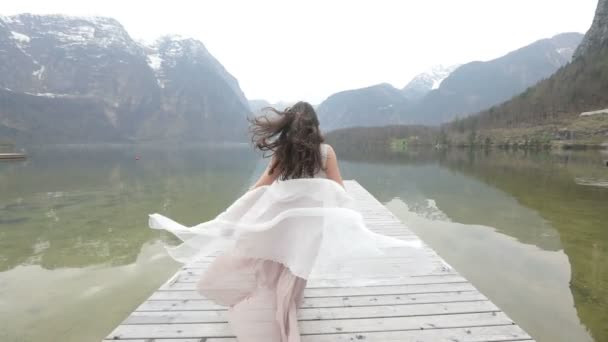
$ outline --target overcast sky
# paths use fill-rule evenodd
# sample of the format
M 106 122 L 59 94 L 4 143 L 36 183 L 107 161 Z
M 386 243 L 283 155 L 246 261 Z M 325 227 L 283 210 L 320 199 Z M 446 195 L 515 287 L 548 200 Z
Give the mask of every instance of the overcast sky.
M 73 0 L 8 0 L 0 2 L 0 14 L 5 15 L 27 12 L 40 14 L 59 13 L 74 15 L 98 15 L 114 17 L 124 25 L 133 38 L 149 41 L 166 34 L 178 34 L 198 38 L 238 81 L 249 99 L 263 98 L 273 102 L 280 100 L 291 101 L 302 99 L 318 104 L 334 92 L 388 82 L 401 89 L 413 76 L 437 64 L 449 65 L 496 58 L 536 40 L 571 31 L 584 33 L 591 24 L 598 0 L 360 0 L 256 1 L 248 0 L 186 1 L 180 0 L 160 1 L 108 0 L 91 1 Z

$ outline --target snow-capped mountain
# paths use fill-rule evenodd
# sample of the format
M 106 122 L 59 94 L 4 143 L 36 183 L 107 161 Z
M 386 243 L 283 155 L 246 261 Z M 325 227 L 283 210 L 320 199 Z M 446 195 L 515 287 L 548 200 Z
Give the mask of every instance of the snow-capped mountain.
M 210 54 L 202 42 L 195 39 L 176 35 L 168 35 L 160 38 L 152 44 L 146 47 L 147 61 L 149 65 L 155 73 L 160 87 L 164 88 L 165 83 L 170 79 L 171 72 L 176 70 L 180 64 L 188 63 L 194 66 L 204 67 L 212 69 L 231 89 L 235 96 L 239 98 L 243 105 L 248 105 L 248 101 L 240 88 L 237 80 L 225 70 L 223 66 Z
M 457 117 L 462 117 L 473 114 L 506 101 L 553 74 L 559 69 L 571 61 L 572 55 L 584 36 L 579 33 L 562 33 L 553 37 L 539 40 L 509 53 L 494 60 L 470 62 L 459 67 L 440 83 L 439 88 L 431 91 L 416 103 L 412 111 L 412 122 L 424 124 L 436 124 L 450 121 Z
M 432 90 L 438 89 L 441 84 L 453 71 L 457 69 L 460 65 L 446 66 L 442 65 L 438 65 L 425 72 L 414 77 L 403 89 L 405 97 L 409 100 L 415 101 L 421 98 Z
M 14 139 L 38 138 L 43 141 L 64 142 L 96 140 L 133 140 L 146 139 L 243 140 L 246 123 L 244 119 L 249 112 L 247 101 L 237 82 L 207 50 L 200 41 L 172 36 L 163 37 L 150 46 L 136 42 L 117 20 L 101 17 L 75 17 L 59 15 L 23 15 L 0 17 L 0 105 L 0 132 L 10 132 Z M 62 126 L 81 127 L 68 130 Z
M 584 36 L 578 33 L 563 33 L 550 38 L 539 40 L 496 59 L 484 62 L 476 61 L 459 66 L 434 68 L 430 72 L 419 75 L 403 90 L 397 90 L 388 85 L 377 86 L 342 92 L 332 95 L 318 107 L 323 129 L 328 130 L 360 126 L 378 126 L 404 124 L 427 124 L 434 125 L 450 121 L 457 117 L 463 117 L 504 102 L 521 93 L 541 80 L 550 76 L 563 66 L 570 62 L 572 54 Z

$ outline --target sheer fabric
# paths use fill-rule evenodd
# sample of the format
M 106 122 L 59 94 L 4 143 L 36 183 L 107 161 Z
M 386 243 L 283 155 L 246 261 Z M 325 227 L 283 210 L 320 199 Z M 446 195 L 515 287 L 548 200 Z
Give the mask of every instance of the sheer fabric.
M 276 181 L 272 185 L 262 186 L 247 192 L 214 219 L 189 228 L 159 214 L 149 215 L 150 228 L 167 230 L 183 241 L 180 245 L 167 248 L 170 255 L 179 262 L 186 263 L 208 256 L 227 253 L 235 257 L 270 260 L 286 265 L 295 276 L 306 279 L 324 274 L 332 274 L 360 259 L 388 256 L 391 248 L 403 248 L 418 249 L 422 247 L 419 240 L 406 241 L 375 233 L 367 228 L 361 215 L 356 209 L 354 199 L 336 182 L 322 178 L 304 178 L 284 181 Z M 364 277 L 372 274 L 357 274 Z
M 399 269 L 406 272 L 409 266 L 418 271 L 436 266 L 424 262 L 430 258 L 416 258 L 425 253 L 419 241 L 405 241 L 374 233 L 366 227 L 362 216 L 357 210 L 355 200 L 337 183 L 323 177 L 279 181 L 248 191 L 214 219 L 189 228 L 159 214 L 149 215 L 150 228 L 167 230 L 178 237 L 183 243 L 166 249 L 175 260 L 184 263 L 199 261 L 208 256 L 216 256 L 197 283 L 198 292 L 203 296 L 228 308 L 228 319 L 239 342 L 300 342 L 297 320 L 297 307 L 301 304 L 304 289 L 309 281 L 315 281 L 323 286 L 354 286 L 379 284 L 385 277 L 395 277 L 392 263 L 377 263 L 379 259 L 405 255 L 420 262 L 406 263 Z

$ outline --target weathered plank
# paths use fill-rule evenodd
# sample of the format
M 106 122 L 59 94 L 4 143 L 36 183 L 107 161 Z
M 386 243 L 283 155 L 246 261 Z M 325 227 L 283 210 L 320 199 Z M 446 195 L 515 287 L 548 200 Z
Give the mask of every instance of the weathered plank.
M 485 312 L 497 312 L 501 311 L 490 301 L 478 301 L 474 302 L 465 302 L 430 304 L 391 305 L 346 307 L 322 308 L 299 308 L 298 317 L 299 321 L 314 320 L 339 319 L 397 317 L 449 314 L 478 313 Z M 157 312 L 133 312 L 123 324 L 157 324 L 180 323 L 211 323 L 227 322 L 225 311 L 179 311 Z
M 483 326 L 510 325 L 514 323 L 504 313 L 492 312 L 488 313 L 478 313 L 451 315 L 440 315 L 370 318 L 348 319 L 300 320 L 300 330 L 302 334 L 317 334 L 352 333 L 387 331 L 435 329 Z M 124 339 L 143 338 L 151 336 L 158 338 L 189 338 L 202 336 L 207 337 L 233 337 L 228 323 L 202 323 L 196 324 L 170 323 L 168 324 L 125 324 L 118 327 L 109 338 L 120 338 Z M 266 326 L 275 324 L 272 322 L 255 322 L 261 330 Z
M 455 274 L 453 279 L 447 279 L 436 277 L 432 280 L 417 281 L 416 278 L 400 278 L 396 277 L 392 278 L 379 278 L 373 279 L 374 283 L 374 286 L 395 286 L 396 284 L 403 285 L 427 285 L 442 284 L 467 283 L 465 279 Z M 307 282 L 307 288 L 311 289 L 316 288 L 340 288 L 356 286 L 356 279 L 351 279 L 345 278 L 343 279 L 327 279 L 311 280 Z M 192 282 L 175 282 L 175 283 L 163 285 L 159 290 L 188 290 L 192 291 L 196 290 L 196 283 Z M 230 287 L 230 282 L 226 284 Z M 368 281 L 372 281 L 372 279 L 368 279 Z
M 476 289 L 469 283 L 456 283 L 452 284 L 434 284 L 412 285 L 377 286 L 355 287 L 331 288 L 309 288 L 304 291 L 304 298 L 319 297 L 333 297 L 356 296 L 383 295 L 416 294 L 414 293 L 434 293 L 449 292 L 470 291 Z M 170 290 L 160 290 L 151 295 L 150 299 L 157 300 L 178 300 L 197 299 L 202 297 L 196 291 L 188 290 L 180 290 L 176 291 Z
M 462 292 L 434 293 L 427 294 L 397 295 L 360 296 L 354 297 L 333 297 L 305 298 L 302 303 L 302 307 L 306 308 L 315 307 L 341 307 L 364 306 L 390 305 L 426 304 L 441 303 L 466 302 L 487 300 L 487 298 L 477 291 L 464 291 Z M 173 301 L 169 300 L 149 300 L 141 304 L 135 311 L 169 311 L 182 310 L 186 311 L 193 310 L 224 310 L 225 308 L 205 299 L 198 299 L 194 300 L 177 300 Z
M 335 273 L 321 275 L 308 281 L 302 306 L 297 312 L 303 342 L 355 341 L 362 340 L 369 342 L 400 342 L 404 341 L 431 342 L 532 341 L 531 337 L 463 277 L 454 270 L 429 247 L 425 245 L 415 257 L 409 249 L 395 250 L 385 257 L 359 260 Z M 133 342 L 236 342 L 226 318 L 227 310 L 196 293 L 196 282 L 213 260 L 213 255 L 184 266 L 133 312 L 108 336 L 106 341 L 127 340 Z M 419 241 L 418 237 L 408 229 L 387 209 L 355 181 L 345 181 L 346 189 L 354 197 L 368 227 L 379 233 L 410 241 Z M 374 286 L 359 286 L 353 277 L 363 269 L 373 271 Z M 275 322 L 256 322 L 256 330 L 271 327 Z M 431 267 L 416 267 L 421 258 Z
M 387 283 L 381 285 L 400 284 L 404 285 L 423 284 L 451 283 L 458 282 L 467 282 L 465 278 L 457 274 L 452 273 L 450 274 L 446 274 L 434 276 L 430 276 L 410 277 L 395 275 L 391 277 L 386 276 L 377 278 L 379 283 Z M 180 289 L 193 290 L 195 284 L 201 275 L 197 272 L 195 273 L 188 273 L 180 275 L 175 283 L 162 285 L 161 289 L 172 290 Z M 339 277 L 333 277 L 329 279 L 314 279 L 307 282 L 308 288 L 319 287 L 341 287 L 348 286 L 348 282 L 352 279 Z
M 402 342 L 406 341 L 427 342 L 493 342 L 532 341 L 522 329 L 515 325 L 501 325 L 503 326 L 459 328 L 414 330 L 402 331 L 373 332 L 353 333 L 339 333 L 316 335 L 302 335 L 302 342 L 338 342 L 343 341 L 390 342 Z M 153 341 L 141 339 L 129 340 L 132 342 L 201 342 L 200 339 L 157 339 Z M 237 342 L 236 338 L 209 338 L 204 342 Z
M 337 333 L 317 335 L 318 334 L 302 335 L 302 342 L 330 342 L 349 341 L 384 342 L 402 342 L 406 341 L 427 342 L 498 342 L 521 341 L 532 341 L 522 329 L 515 325 L 504 325 L 500 326 L 460 328 L 434 329 L 377 332 L 349 333 Z M 145 339 L 129 340 L 132 342 L 201 342 L 201 339 L 156 339 L 152 341 Z M 210 338 L 205 340 L 205 342 L 238 342 L 235 338 Z

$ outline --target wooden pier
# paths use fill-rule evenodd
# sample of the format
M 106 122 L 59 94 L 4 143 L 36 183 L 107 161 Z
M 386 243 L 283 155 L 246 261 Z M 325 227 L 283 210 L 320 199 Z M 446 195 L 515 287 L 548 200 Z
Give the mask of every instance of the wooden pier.
M 297 312 L 303 342 L 355 341 L 370 342 L 431 342 L 534 341 L 530 336 L 469 282 L 454 270 L 425 244 L 425 253 L 438 267 L 430 272 L 426 270 L 413 274 L 399 268 L 409 261 L 405 258 L 369 260 L 380 268 L 391 267 L 397 277 L 386 278 L 381 285 L 360 287 L 350 286 L 343 281 L 336 285 L 335 279 L 310 281 L 305 291 L 303 307 Z M 196 279 L 204 270 L 209 260 L 184 266 L 155 292 L 106 337 L 105 341 L 121 340 L 135 342 L 236 342 L 225 317 L 225 308 L 216 305 L 202 297 L 195 291 Z M 357 201 L 358 209 L 363 215 L 369 228 L 377 232 L 403 239 L 413 240 L 420 239 L 402 224 L 395 216 L 355 180 L 344 181 L 347 190 Z
M 26 155 L 22 153 L 0 153 L 0 160 L 16 160 L 25 159 L 26 157 Z

